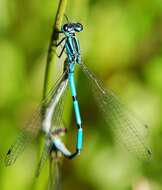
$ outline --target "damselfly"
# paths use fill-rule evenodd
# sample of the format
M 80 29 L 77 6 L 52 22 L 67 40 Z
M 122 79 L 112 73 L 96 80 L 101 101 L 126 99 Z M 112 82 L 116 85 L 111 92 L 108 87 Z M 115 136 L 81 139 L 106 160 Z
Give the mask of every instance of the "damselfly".
M 10 148 L 7 153 L 5 159 L 5 165 L 8 166 L 14 163 L 16 160 L 26 147 L 27 145 L 37 138 L 41 131 L 45 134 L 45 138 L 48 139 L 51 134 L 52 126 L 53 124 L 55 127 L 60 127 L 62 126 L 61 113 L 63 110 L 63 106 L 62 101 L 65 94 L 66 89 L 67 85 L 67 68 L 65 68 L 64 72 L 53 88 L 51 90 L 46 98 L 42 101 L 40 105 L 34 113 L 27 127 L 22 130 L 21 133 L 15 142 Z M 45 107 L 42 114 L 42 107 L 46 106 Z M 54 121 L 52 121 L 53 115 L 54 117 Z
M 76 151 L 68 157 L 71 158 L 79 154 L 82 148 L 82 125 L 78 102 L 76 94 L 74 79 L 75 66 L 76 64 L 80 65 L 83 72 L 84 72 L 88 79 L 92 88 L 97 101 L 106 121 L 106 128 L 111 127 L 112 130 L 117 137 L 131 152 L 135 153 L 137 157 L 147 159 L 151 157 L 151 152 L 149 148 L 145 143 L 145 133 L 148 128 L 138 117 L 127 109 L 119 100 L 113 92 L 109 90 L 107 91 L 103 88 L 101 84 L 96 78 L 93 73 L 89 71 L 87 67 L 81 62 L 80 50 L 79 41 L 76 37 L 76 33 L 83 31 L 83 26 L 79 23 L 68 23 L 63 25 L 62 30 L 58 33 L 62 33 L 66 36 L 55 46 L 61 45 L 63 41 L 66 41 L 59 56 L 60 58 L 65 50 L 67 57 L 67 71 L 63 74 L 61 78 L 66 76 L 68 80 L 72 96 L 74 109 L 76 120 L 76 125 L 78 130 L 77 134 Z M 22 136 L 22 139 L 19 139 L 10 149 L 7 154 L 6 160 L 6 164 L 8 165 L 14 162 L 17 157 L 24 148 L 29 139 L 33 138 L 33 135 L 36 136 L 39 130 L 34 130 L 37 131 L 33 133 L 33 128 L 33 123 L 26 129 Z M 52 94 L 53 100 L 57 102 L 64 93 L 64 91 L 58 95 L 57 93 L 57 84 L 56 86 L 56 90 L 52 90 Z M 45 127 L 48 133 L 49 129 Z
M 82 125 L 78 102 L 76 94 L 74 79 L 74 73 L 76 64 L 80 65 L 82 70 L 87 77 L 89 81 L 96 99 L 103 114 L 106 122 L 106 128 L 111 127 L 114 134 L 131 152 L 136 154 L 136 156 L 140 158 L 147 159 L 151 157 L 151 152 L 149 148 L 145 144 L 145 139 L 146 131 L 148 130 L 148 126 L 143 123 L 137 116 L 130 111 L 122 104 L 114 93 L 110 90 L 106 91 L 101 84 L 96 78 L 93 73 L 89 71 L 89 70 L 81 61 L 79 40 L 77 38 L 75 33 L 80 32 L 84 29 L 83 28 L 82 24 L 78 23 L 72 23 L 68 23 L 63 25 L 60 33 L 62 33 L 66 36 L 56 45 L 59 46 L 64 41 L 66 41 L 59 56 L 60 58 L 65 49 L 67 56 L 67 62 L 69 66 L 68 73 L 68 78 L 72 96 L 76 120 L 76 125 L 78 129 L 77 137 L 76 150 L 71 157 L 71 158 L 80 153 L 82 146 Z

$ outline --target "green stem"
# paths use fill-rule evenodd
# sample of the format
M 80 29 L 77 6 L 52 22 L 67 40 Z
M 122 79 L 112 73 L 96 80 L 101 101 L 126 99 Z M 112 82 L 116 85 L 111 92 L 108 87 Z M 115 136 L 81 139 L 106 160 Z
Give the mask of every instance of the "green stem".
M 52 59 L 53 61 L 56 55 L 56 46 L 59 35 L 58 31 L 60 31 L 66 7 L 67 3 L 67 0 L 60 0 L 56 16 L 54 25 L 53 30 L 51 37 L 51 39 L 49 45 L 47 59 L 45 71 L 44 83 L 43 90 L 43 94 L 42 99 L 46 98 L 46 97 L 51 86 L 52 74 Z
M 49 91 L 52 85 L 52 80 L 53 74 L 52 67 L 53 69 L 52 65 L 54 65 L 54 63 L 53 61 L 56 55 L 56 46 L 59 35 L 58 31 L 60 31 L 66 7 L 67 3 L 68 0 L 60 0 L 56 15 L 55 21 L 52 33 L 49 45 L 48 52 L 46 65 L 45 72 L 44 80 L 43 91 L 42 99 L 44 99 L 46 98 Z M 42 177 L 42 179 L 40 175 L 39 180 L 34 180 L 33 187 L 34 190 L 40 189 L 40 187 L 39 183 L 45 176 Z M 40 138 L 40 150 L 41 150 L 44 144 L 43 138 Z M 43 119 L 43 115 L 44 107 L 46 105 L 42 105 L 42 117 Z

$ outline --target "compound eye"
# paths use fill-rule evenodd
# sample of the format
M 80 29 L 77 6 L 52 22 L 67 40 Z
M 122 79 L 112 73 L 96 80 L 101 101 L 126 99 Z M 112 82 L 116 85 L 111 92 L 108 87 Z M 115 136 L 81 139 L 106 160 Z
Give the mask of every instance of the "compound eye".
M 83 25 L 80 23 L 76 23 L 74 27 L 76 32 L 79 32 L 83 30 Z
M 68 24 L 64 24 L 63 29 L 65 32 L 68 31 Z
M 68 26 L 67 31 L 70 32 L 73 30 L 73 25 L 72 24 L 68 24 Z

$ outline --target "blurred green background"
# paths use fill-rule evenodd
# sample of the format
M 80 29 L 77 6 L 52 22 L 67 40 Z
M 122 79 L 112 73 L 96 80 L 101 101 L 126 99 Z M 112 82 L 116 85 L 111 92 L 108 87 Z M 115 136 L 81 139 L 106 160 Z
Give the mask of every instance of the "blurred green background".
M 109 139 L 110 134 L 105 134 L 103 130 L 103 125 L 98 115 L 99 113 L 95 104 L 88 89 L 84 85 L 86 82 L 83 76 L 78 74 L 78 98 L 80 102 L 85 134 L 84 137 L 84 149 L 81 156 L 71 161 L 64 160 L 62 168 L 62 183 L 63 189 L 71 190 L 75 189 L 94 190 L 162 190 L 162 153 L 161 149 L 162 139 L 162 116 L 161 118 L 162 105 L 161 101 L 162 95 L 162 4 L 161 0 L 132 0 L 128 1 L 116 0 L 89 0 L 75 1 L 69 0 L 66 13 L 71 21 L 78 21 L 82 23 L 84 27 L 84 31 L 78 35 L 81 43 L 82 58 L 92 71 L 104 82 L 104 86 L 111 89 L 116 92 L 121 99 L 145 121 L 150 125 L 149 131 L 148 140 L 153 152 L 153 157 L 151 161 L 147 163 L 143 162 L 132 157 L 129 152 L 112 145 Z M 21 127 L 24 126 L 33 111 L 41 100 L 44 74 L 48 46 L 52 30 L 52 28 L 58 4 L 58 0 L 53 1 L 49 0 L 45 1 L 36 0 L 28 1 L 14 0 L 16 1 L 0 0 L 0 79 L 1 83 L 0 88 L 0 150 L 3 154 L 14 141 L 18 134 Z M 0 190 L 7 190 L 11 189 L 20 190 L 24 190 L 35 189 L 40 190 L 47 189 L 48 177 L 48 163 L 42 172 L 39 178 L 35 179 L 35 172 L 38 161 L 37 155 L 39 151 L 37 144 L 32 144 L 21 156 L 12 167 L 5 168 L 3 164 L 0 164 Z M 67 142 L 71 144 L 75 141 L 71 138 L 75 136 L 74 123 L 68 122 L 69 132 L 67 136 Z M 54 78 L 56 78 L 59 65 L 57 63 Z M 70 120 L 75 120 L 71 112 Z M 67 114 L 71 108 L 68 107 Z

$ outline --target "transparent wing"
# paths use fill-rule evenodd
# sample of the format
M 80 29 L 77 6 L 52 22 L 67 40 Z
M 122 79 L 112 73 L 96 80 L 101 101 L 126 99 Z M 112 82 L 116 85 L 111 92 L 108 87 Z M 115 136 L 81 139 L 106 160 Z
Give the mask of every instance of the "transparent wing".
M 66 93 L 66 90 L 65 90 L 57 105 L 53 114 L 53 123 L 52 121 L 53 128 L 52 126 L 51 130 L 54 129 L 58 128 L 63 127 L 62 117 L 63 113 L 64 102 L 64 98 Z M 38 177 L 45 163 L 49 156 L 52 144 L 48 138 L 47 136 L 45 143 L 41 157 L 36 171 L 36 177 Z
M 51 143 L 48 141 L 46 141 L 42 152 L 40 160 L 38 164 L 38 166 L 36 172 L 36 177 L 38 177 L 39 176 L 42 169 L 45 163 L 49 157 L 50 152 L 52 144 L 51 146 Z
M 48 190 L 61 190 L 61 177 L 60 170 L 61 164 L 59 158 L 51 158 L 50 163 L 50 172 L 49 181 Z
M 145 142 L 145 138 L 148 128 L 148 126 L 144 124 L 143 123 L 138 117 L 127 109 L 125 105 L 123 105 L 113 92 L 109 90 L 108 91 L 104 90 L 104 89 L 101 84 L 96 78 L 93 73 L 89 71 L 87 67 L 83 64 L 81 64 L 81 68 L 88 78 L 93 91 L 93 93 L 102 112 L 106 123 L 106 129 L 108 125 L 111 129 L 114 135 L 115 139 L 117 139 L 119 143 L 120 142 L 131 152 L 141 159 L 147 160 L 151 157 L 151 153 L 150 148 L 146 146 Z
M 36 138 L 41 130 L 42 116 L 42 105 L 47 105 L 48 108 L 48 104 L 53 96 L 55 96 L 56 91 L 57 93 L 57 88 L 58 88 L 61 81 L 63 80 L 67 73 L 67 71 L 66 69 L 60 78 L 56 83 L 52 89 L 50 91 L 47 97 L 42 101 L 40 105 L 34 113 L 31 119 L 26 128 L 23 129 L 13 145 L 11 146 L 6 155 L 5 160 L 5 165 L 8 166 L 14 163 L 19 156 L 30 142 Z
M 55 110 L 54 114 L 53 115 L 53 125 L 52 129 L 62 127 L 64 127 L 63 120 L 62 121 L 64 107 L 65 100 L 64 102 L 67 92 L 67 88 L 68 90 L 67 86 L 66 88 L 56 107 Z
M 5 165 L 7 166 L 12 165 L 23 151 L 27 145 L 28 144 L 36 137 L 39 131 L 40 127 L 40 115 L 38 110 L 37 112 L 35 112 L 32 119 L 30 125 L 29 123 L 28 128 L 23 130 L 20 134 L 16 140 L 14 144 L 12 144 L 7 153 L 5 159 Z

